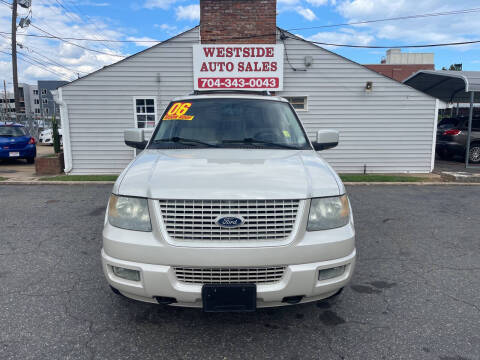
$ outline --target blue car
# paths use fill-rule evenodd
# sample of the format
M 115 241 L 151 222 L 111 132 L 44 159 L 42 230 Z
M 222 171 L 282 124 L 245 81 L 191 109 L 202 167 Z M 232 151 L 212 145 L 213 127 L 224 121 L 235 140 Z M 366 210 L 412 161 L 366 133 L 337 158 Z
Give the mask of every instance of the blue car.
M 27 163 L 34 163 L 36 155 L 36 141 L 34 137 L 30 136 L 24 126 L 20 124 L 0 122 L 0 160 L 7 159 L 26 159 Z

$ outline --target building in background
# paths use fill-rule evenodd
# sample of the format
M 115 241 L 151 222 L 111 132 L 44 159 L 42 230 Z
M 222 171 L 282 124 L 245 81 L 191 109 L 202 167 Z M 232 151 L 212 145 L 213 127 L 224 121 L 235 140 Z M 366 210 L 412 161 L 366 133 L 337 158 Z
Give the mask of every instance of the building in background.
M 68 83 L 67 81 L 47 80 L 39 80 L 37 83 L 37 89 L 39 94 L 40 110 L 41 115 L 45 117 L 51 117 L 55 112 L 57 117 L 60 117 L 58 108 L 55 103 L 51 91 L 56 89 Z
M 20 109 L 20 115 L 35 119 L 50 119 L 54 112 L 56 111 L 57 118 L 59 116 L 59 112 L 55 105 L 51 91 L 68 83 L 67 81 L 47 80 L 39 80 L 36 85 L 24 83 L 19 83 Z M 12 121 L 16 119 L 15 112 L 15 102 L 13 93 L 3 91 L 0 97 L 0 112 L 2 115 L 2 119 L 7 119 L 6 114 L 8 114 L 8 121 Z
M 38 86 L 24 83 L 20 83 L 19 86 L 21 101 L 21 105 L 22 113 L 30 117 L 34 117 L 39 118 L 41 115 L 39 95 L 38 90 Z
M 11 121 L 16 118 L 15 117 L 15 102 L 13 93 L 9 92 L 4 92 L 3 90 L 0 99 L 0 121 Z
M 434 53 L 405 53 L 400 49 L 389 49 L 386 53 L 386 57 L 381 60 L 381 64 L 365 64 L 366 67 L 379 73 L 386 76 L 401 82 L 420 70 L 434 70 Z

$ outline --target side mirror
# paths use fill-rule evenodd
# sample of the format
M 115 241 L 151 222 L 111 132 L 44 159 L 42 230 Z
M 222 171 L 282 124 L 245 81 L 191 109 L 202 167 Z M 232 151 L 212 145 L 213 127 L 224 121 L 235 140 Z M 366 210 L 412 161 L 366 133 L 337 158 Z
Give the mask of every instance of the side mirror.
M 328 149 L 333 148 L 337 146 L 339 142 L 339 132 L 335 130 L 319 130 L 317 133 L 317 137 L 316 142 L 313 142 L 313 146 L 316 151 L 319 151 Z
M 145 136 L 144 129 L 140 129 L 134 128 L 136 129 L 125 129 L 124 132 L 124 140 L 126 145 L 137 149 L 145 149 L 146 146 L 148 142 L 145 140 Z

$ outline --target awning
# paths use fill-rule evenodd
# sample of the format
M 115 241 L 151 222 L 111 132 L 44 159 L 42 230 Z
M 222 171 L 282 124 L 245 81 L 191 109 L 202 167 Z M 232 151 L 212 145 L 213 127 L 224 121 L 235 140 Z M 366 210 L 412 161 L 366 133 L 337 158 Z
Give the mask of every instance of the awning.
M 475 92 L 474 103 L 480 103 L 480 71 L 444 71 L 422 70 L 407 78 L 403 83 L 434 97 L 446 102 L 470 103 L 470 96 L 469 92 Z
M 445 102 L 470 103 L 467 140 L 465 158 L 465 166 L 469 168 L 469 158 L 471 142 L 471 133 L 473 113 L 473 104 L 480 102 L 480 71 L 442 71 L 422 70 L 407 78 L 403 83 Z

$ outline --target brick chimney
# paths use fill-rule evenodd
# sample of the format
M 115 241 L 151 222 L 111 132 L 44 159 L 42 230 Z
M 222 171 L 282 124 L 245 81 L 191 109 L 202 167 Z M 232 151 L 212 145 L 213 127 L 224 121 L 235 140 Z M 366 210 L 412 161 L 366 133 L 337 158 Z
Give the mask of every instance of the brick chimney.
M 224 43 L 233 44 L 276 44 L 276 0 L 200 0 L 200 21 L 201 43 L 206 44 Z M 243 37 L 252 37 L 250 38 L 237 39 Z

